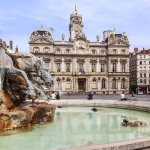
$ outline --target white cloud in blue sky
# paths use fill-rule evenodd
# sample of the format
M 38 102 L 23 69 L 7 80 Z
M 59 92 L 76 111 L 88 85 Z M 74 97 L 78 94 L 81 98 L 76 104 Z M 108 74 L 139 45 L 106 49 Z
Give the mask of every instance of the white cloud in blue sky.
M 64 32 L 66 41 L 69 37 L 69 29 L 70 15 L 73 11 L 76 3 L 77 7 L 83 18 L 84 31 L 89 40 L 94 41 L 96 40 L 96 35 L 99 34 L 102 41 L 102 31 L 109 29 L 115 29 L 119 32 L 124 32 L 128 35 L 131 46 L 130 49 L 132 51 L 134 47 L 143 48 L 143 47 L 149 49 L 150 47 L 150 0 L 0 0 L 0 37 L 8 42 L 9 40 L 13 40 L 15 44 L 17 44 L 22 51 L 29 51 L 29 47 L 28 42 L 30 35 L 33 31 L 39 29 L 42 24 L 47 31 L 52 27 L 54 28 L 54 40 L 60 40 Z

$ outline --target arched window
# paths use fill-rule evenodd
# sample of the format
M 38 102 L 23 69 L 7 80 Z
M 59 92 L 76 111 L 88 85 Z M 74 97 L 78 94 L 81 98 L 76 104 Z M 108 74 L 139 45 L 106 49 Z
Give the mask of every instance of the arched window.
M 140 83 L 143 83 L 143 81 L 144 80 L 140 79 Z
M 105 54 L 105 50 L 101 50 L 101 53 L 102 55 Z
M 116 89 L 117 87 L 117 82 L 116 78 L 113 78 L 112 83 L 112 89 Z
M 40 52 L 40 48 L 38 47 L 34 47 L 33 50 L 34 53 L 36 53 Z
M 72 80 L 69 78 L 67 78 L 66 81 L 69 82 Z
M 105 89 L 106 87 L 106 79 L 103 78 L 102 81 L 102 89 Z
M 56 51 L 57 54 L 60 54 L 61 53 L 61 49 L 57 48 Z
M 96 54 L 96 50 L 93 49 L 92 52 L 93 56 L 94 55 Z
M 126 88 L 126 80 L 123 78 L 121 81 L 121 88 L 124 89 Z
M 50 52 L 50 48 L 48 47 L 44 47 L 43 50 L 44 53 L 49 53 Z
M 95 82 L 96 82 L 96 78 L 94 77 L 92 81 Z
M 59 82 L 62 80 L 59 78 L 57 78 L 56 81 Z
M 113 54 L 117 54 L 117 49 L 114 49 L 112 50 Z
M 70 53 L 70 49 L 66 49 L 66 53 L 69 54 Z

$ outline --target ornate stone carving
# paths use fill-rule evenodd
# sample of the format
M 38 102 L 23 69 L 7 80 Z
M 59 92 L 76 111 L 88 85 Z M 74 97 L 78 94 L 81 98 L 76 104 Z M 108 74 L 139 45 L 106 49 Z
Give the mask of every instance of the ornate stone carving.
M 77 33 L 75 39 L 77 40 L 78 39 L 82 39 L 86 41 L 87 39 L 84 33 L 83 32 L 79 32 L 78 35 Z
M 76 50 L 83 50 L 81 52 L 85 50 L 89 50 L 89 44 L 82 40 L 79 40 L 75 41 L 75 42 L 74 46 Z
M 52 35 L 47 31 L 44 30 L 44 31 L 37 30 L 39 31 L 35 31 L 31 34 L 29 42 L 31 43 L 35 42 L 33 43 L 40 42 L 46 42 L 53 43 Z
M 96 37 L 98 43 L 100 40 L 100 36 L 98 35 Z
M 67 62 L 71 62 L 72 60 L 69 58 L 67 58 L 63 61 Z
M 81 62 L 84 63 L 85 61 L 85 59 L 77 59 L 77 62 Z
M 117 63 L 118 61 L 118 59 L 113 58 L 115 59 L 113 59 L 112 57 L 111 62 L 113 62 Z
M 128 45 L 129 43 L 127 36 L 125 36 L 125 33 L 121 34 L 112 33 L 110 36 L 109 38 L 108 36 L 108 44 L 117 44 L 124 45 L 122 44 Z
M 62 41 L 66 40 L 65 39 L 65 35 L 63 33 L 62 35 Z

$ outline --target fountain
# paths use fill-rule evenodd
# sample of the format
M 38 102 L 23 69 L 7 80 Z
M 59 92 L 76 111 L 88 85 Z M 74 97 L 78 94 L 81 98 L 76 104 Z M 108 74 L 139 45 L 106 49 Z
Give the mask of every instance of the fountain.
M 0 131 L 4 131 L 19 128 L 30 126 L 33 124 L 44 122 L 52 121 L 54 117 L 55 108 L 56 108 L 54 104 L 49 104 L 46 101 L 42 102 L 36 98 L 41 97 L 48 100 L 48 94 L 43 91 L 43 86 L 53 86 L 53 81 L 48 70 L 45 66 L 43 60 L 40 59 L 31 54 L 25 54 L 15 53 L 10 51 L 6 51 L 2 46 L 2 40 L 0 40 Z

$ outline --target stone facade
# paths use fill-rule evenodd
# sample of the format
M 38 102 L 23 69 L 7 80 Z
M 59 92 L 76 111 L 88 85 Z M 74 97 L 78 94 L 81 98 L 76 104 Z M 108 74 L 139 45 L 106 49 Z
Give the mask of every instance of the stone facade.
M 134 91 L 134 93 L 141 94 L 145 94 L 150 93 L 150 50 L 146 50 L 144 49 L 139 51 L 138 48 L 135 48 L 133 53 L 131 53 L 130 58 L 130 81 L 131 81 L 130 83 L 131 91 Z
M 100 38 L 97 34 L 96 41 L 93 42 L 89 41 L 83 32 L 83 24 L 82 17 L 76 8 L 70 17 L 70 26 L 69 24 L 70 37 L 68 41 L 65 40 L 65 36 L 63 34 L 61 41 L 54 41 L 53 36 L 53 29 L 49 32 L 42 28 L 39 30 L 33 32 L 30 37 L 29 44 L 30 48 L 30 52 L 39 57 L 43 59 L 47 64 L 50 70 L 54 80 L 54 85 L 51 90 L 56 91 L 60 91 L 63 93 L 74 93 L 82 91 L 86 92 L 91 91 L 100 94 L 106 94 L 121 93 L 122 91 L 129 92 L 129 42 L 127 37 L 125 33 L 119 34 L 112 30 L 108 30 L 103 32 L 103 40 L 100 40 Z

